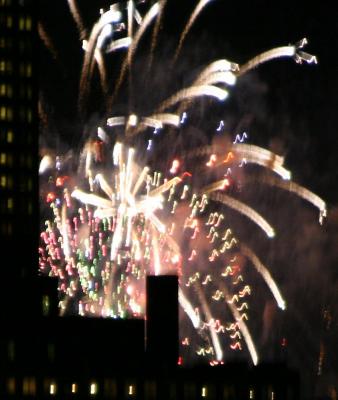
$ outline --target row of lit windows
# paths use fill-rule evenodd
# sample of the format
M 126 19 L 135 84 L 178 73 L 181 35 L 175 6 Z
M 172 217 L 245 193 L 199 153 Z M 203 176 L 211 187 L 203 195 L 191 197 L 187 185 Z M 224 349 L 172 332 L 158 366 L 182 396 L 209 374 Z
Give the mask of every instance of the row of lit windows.
M 13 163 L 13 157 L 11 153 L 0 152 L 0 164 L 1 166 L 5 166 L 12 167 Z
M 32 76 L 32 64 L 29 62 L 23 63 L 25 62 L 21 63 L 20 62 L 19 69 L 19 75 L 22 77 L 26 77 L 28 78 Z
M 111 379 L 105 379 L 101 389 L 96 381 L 90 382 L 86 387 L 82 387 L 76 382 L 70 383 L 66 386 L 59 387 L 56 381 L 52 379 L 45 379 L 43 384 L 44 392 L 52 397 L 57 395 L 61 391 L 74 395 L 79 394 L 82 396 L 86 391 L 89 396 L 95 397 L 100 393 L 100 388 L 104 395 L 110 398 L 116 398 L 118 391 L 118 386 L 116 381 Z M 36 396 L 38 383 L 35 377 L 24 377 L 21 382 L 14 377 L 9 377 L 6 383 L 8 394 L 13 395 L 21 392 L 23 395 Z M 215 398 L 215 387 L 206 385 L 188 384 L 184 386 L 184 398 L 192 398 L 189 388 L 194 388 L 194 398 Z M 131 381 L 129 382 L 124 382 L 124 398 L 133 398 L 137 396 L 139 389 L 142 393 L 142 388 Z M 144 398 L 155 399 L 157 391 L 157 386 L 155 381 L 145 381 L 143 386 Z M 235 394 L 233 388 L 225 386 L 223 398 L 232 398 Z M 276 400 L 275 393 L 271 386 L 266 389 L 266 400 Z M 255 389 L 249 388 L 246 398 L 249 400 L 255 400 Z M 171 391 L 175 391 L 174 385 L 171 385 Z
M 31 100 L 32 98 L 32 86 L 29 84 L 20 84 L 19 89 L 19 97 L 20 99 Z M 11 84 L 7 83 L 1 83 L 0 86 L 0 95 L 1 97 L 12 98 L 13 96 L 13 87 Z
M 34 135 L 32 131 L 28 129 L 20 130 L 20 132 L 16 132 L 15 135 L 11 128 L 1 127 L 0 130 L 0 145 L 6 144 L 10 145 L 15 142 L 18 144 L 26 145 L 30 145 L 32 142 Z
M 16 45 L 19 50 L 19 53 L 23 53 L 27 51 L 29 51 L 28 52 L 32 50 L 32 41 L 30 37 L 21 37 L 16 41 L 14 41 L 12 37 L 5 36 L 1 36 L 0 39 L 0 49 L 5 49 L 10 50 L 13 48 L 13 44 Z
M 11 144 L 13 143 L 14 138 L 14 134 L 12 130 L 10 129 L 1 129 L 0 132 L 0 144 L 4 143 Z
M 13 111 L 11 107 L 1 106 L 0 109 L 0 120 L 3 121 L 7 121 L 11 122 L 13 119 Z
M 13 214 L 14 210 L 14 199 L 11 197 L 7 198 L 1 198 L 0 201 L 0 214 L 5 215 Z M 22 214 L 29 215 L 31 216 L 33 213 L 33 208 L 32 201 L 23 201 L 21 205 L 21 210 L 20 210 Z M 16 209 L 18 208 L 17 206 Z
M 31 123 L 32 121 L 33 116 L 32 111 L 30 107 L 27 107 L 21 106 L 19 110 L 19 120 L 27 123 Z M 1 106 L 0 109 L 0 121 L 6 121 L 11 122 L 13 119 L 13 111 L 12 107 L 6 106 Z
M 0 188 L 5 189 L 12 189 L 13 185 L 13 179 L 11 175 L 6 175 L 2 174 L 1 176 L 0 174 Z
M 13 94 L 13 89 L 11 84 L 1 83 L 0 86 L 0 95 L 1 97 L 5 97 L 12 98 Z
M 19 184 L 15 185 L 18 186 L 18 191 L 23 192 L 32 192 L 33 187 L 32 178 L 28 177 L 20 177 L 20 179 L 18 179 Z M 7 174 L 1 174 L 0 177 L 0 188 L 3 190 L 12 190 L 13 188 L 13 175 Z M 4 199 L 0 199 L 1 203 Z M 10 207 L 13 208 L 13 205 Z
M 32 29 L 32 20 L 30 16 L 20 16 L 18 19 L 18 27 L 19 31 L 31 31 Z M 0 16 L 0 20 L 1 26 L 5 27 L 8 29 L 12 29 L 14 26 L 14 20 L 12 15 L 7 15 L 1 14 Z
M 10 6 L 12 4 L 12 0 L 0 0 L 0 6 L 2 7 L 6 6 Z
M 19 73 L 20 77 L 23 77 L 28 78 L 32 77 L 32 64 L 29 62 L 21 62 L 19 65 Z M 13 71 L 13 65 L 10 59 L 1 59 L 0 62 L 0 73 L 3 75 L 11 75 Z
M 6 59 L 1 59 L 0 62 L 0 73 L 3 75 L 10 75 L 12 72 L 12 62 L 10 60 Z
M 6 213 L 10 213 L 14 210 L 13 209 L 14 202 L 12 197 L 4 198 L 6 197 L 1 197 L 0 202 L 0 209 L 1 213 L 8 212 Z M 0 182 L 2 183 L 3 176 L 0 177 Z

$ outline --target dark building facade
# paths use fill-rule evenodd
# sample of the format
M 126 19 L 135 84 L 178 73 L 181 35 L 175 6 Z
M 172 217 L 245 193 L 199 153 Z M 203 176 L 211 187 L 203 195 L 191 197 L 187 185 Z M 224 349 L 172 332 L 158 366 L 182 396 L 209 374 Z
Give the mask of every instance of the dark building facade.
M 37 42 L 36 37 L 36 6 L 34 1 L 24 0 L 0 0 L 0 157 L 0 239 L 6 256 L 1 259 L 2 274 L 10 283 L 11 279 L 36 275 L 37 257 L 37 252 L 32 250 L 37 248 L 38 242 L 38 141 L 37 104 L 36 67 L 35 63 Z
M 53 309 L 51 299 L 51 289 L 46 306 L 35 314 L 19 313 L 6 318 L 6 326 L 2 333 L 0 341 L 0 397 L 8 399 L 150 399 L 174 399 L 190 400 L 202 398 L 232 400 L 244 399 L 271 400 L 284 399 L 296 400 L 300 399 L 298 374 L 290 370 L 284 365 L 261 365 L 253 368 L 244 363 L 188 368 L 181 366 L 177 361 L 177 328 L 175 333 L 168 324 L 177 322 L 177 277 L 151 277 L 147 286 L 148 296 L 162 292 L 155 301 L 150 301 L 145 320 L 141 319 L 130 320 L 75 317 L 58 317 Z M 53 306 L 57 309 L 56 301 Z M 38 293 L 42 289 L 36 288 Z

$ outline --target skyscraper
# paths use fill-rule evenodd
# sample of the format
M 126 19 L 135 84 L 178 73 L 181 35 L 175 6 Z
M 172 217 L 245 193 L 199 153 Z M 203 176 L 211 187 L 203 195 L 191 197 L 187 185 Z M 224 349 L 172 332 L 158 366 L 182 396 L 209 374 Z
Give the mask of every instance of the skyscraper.
M 0 145 L 0 238 L 4 255 L 2 259 L 2 274 L 7 279 L 32 276 L 36 275 L 37 252 L 32 249 L 37 249 L 38 241 L 38 144 L 37 103 L 37 85 L 35 84 L 36 70 L 35 60 L 36 56 L 36 23 L 34 1 L 26 0 L 0 0 Z

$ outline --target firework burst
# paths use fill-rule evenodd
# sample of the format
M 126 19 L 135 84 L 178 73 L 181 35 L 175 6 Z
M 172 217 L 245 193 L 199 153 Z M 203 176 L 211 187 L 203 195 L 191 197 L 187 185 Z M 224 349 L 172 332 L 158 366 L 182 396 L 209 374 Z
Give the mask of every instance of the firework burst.
M 70 10 L 79 29 L 84 53 L 83 67 L 80 75 L 79 106 L 83 113 L 91 97 L 91 87 L 97 65 L 102 92 L 108 109 L 105 125 L 98 126 L 95 135 L 86 139 L 79 156 L 70 158 L 77 165 L 75 170 L 64 155 L 44 156 L 40 164 L 42 204 L 46 218 L 41 232 L 40 259 L 40 273 L 59 277 L 60 310 L 62 314 L 73 313 L 85 316 L 123 317 L 143 317 L 145 308 L 145 278 L 147 274 L 177 274 L 179 278 L 179 303 L 182 311 L 181 336 L 181 352 L 204 358 L 213 366 L 228 359 L 232 353 L 243 350 L 248 352 L 255 365 L 259 359 L 250 331 L 250 300 L 255 289 L 247 276 L 248 269 L 254 269 L 269 289 L 279 308 L 285 311 L 286 301 L 270 271 L 249 246 L 242 242 L 228 222 L 228 213 L 237 213 L 262 234 L 262 240 L 272 239 L 277 232 L 265 217 L 241 199 L 238 179 L 250 163 L 266 171 L 262 183 L 290 191 L 318 207 L 320 223 L 327 212 L 324 201 L 307 189 L 291 181 L 291 173 L 284 167 L 284 158 L 264 148 L 248 144 L 246 133 L 222 141 L 210 139 L 211 144 L 200 146 L 185 144 L 175 159 L 169 147 L 164 154 L 160 145 L 180 136 L 197 99 L 210 98 L 214 101 L 224 101 L 240 77 L 260 64 L 279 57 L 291 57 L 297 62 L 316 63 L 316 58 L 303 51 L 306 40 L 265 52 L 242 65 L 223 59 L 216 60 L 201 69 L 190 84 L 163 98 L 145 115 L 129 111 L 122 115 L 113 113 L 118 96 L 126 81 L 131 98 L 127 100 L 134 105 L 132 68 L 137 49 L 147 30 L 154 26 L 148 69 L 152 68 L 154 53 L 166 2 L 155 3 L 143 13 L 133 1 L 112 5 L 108 11 L 101 10 L 99 18 L 88 36 L 74 2 L 68 1 Z M 185 37 L 207 1 L 199 1 L 183 30 L 171 64 L 179 63 Z M 112 88 L 109 88 L 106 61 L 124 48 L 126 52 Z M 217 131 L 223 131 L 225 122 L 221 119 Z

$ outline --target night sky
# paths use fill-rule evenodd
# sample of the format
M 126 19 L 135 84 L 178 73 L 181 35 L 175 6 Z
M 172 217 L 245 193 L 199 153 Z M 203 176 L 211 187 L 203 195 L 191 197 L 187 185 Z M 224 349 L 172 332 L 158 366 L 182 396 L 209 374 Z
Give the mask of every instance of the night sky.
M 286 317 L 274 319 L 275 342 L 285 335 L 290 337 L 290 353 L 299 351 L 298 356 L 290 357 L 295 365 L 309 370 L 309 377 L 317 367 L 320 341 L 326 341 L 326 372 L 318 381 L 317 391 L 323 382 L 323 391 L 335 384 L 338 391 L 338 314 L 336 305 L 338 300 L 337 246 L 338 234 L 338 169 L 336 164 L 338 147 L 337 122 L 338 62 L 337 40 L 338 28 L 337 12 L 325 3 L 284 1 L 227 2 L 223 0 L 212 1 L 198 18 L 186 40 L 172 78 L 168 79 L 164 72 L 170 55 L 177 44 L 178 36 L 195 2 L 191 0 L 169 0 L 154 64 L 157 69 L 152 83 L 136 60 L 134 70 L 135 75 L 134 106 L 140 112 L 153 106 L 167 88 L 182 86 L 201 66 L 218 58 L 225 58 L 241 64 L 262 51 L 296 42 L 306 36 L 309 43 L 303 50 L 317 56 L 318 65 L 298 64 L 288 58 L 272 61 L 247 74 L 238 82 L 225 106 L 216 106 L 211 110 L 200 107 L 201 125 L 210 140 L 219 119 L 224 119 L 227 128 L 233 135 L 247 131 L 250 142 L 273 150 L 285 156 L 285 166 L 292 171 L 294 180 L 321 196 L 328 203 L 328 217 L 322 226 L 318 225 L 317 211 L 307 204 L 290 196 L 271 194 L 266 202 L 266 192 L 255 188 L 246 196 L 260 208 L 269 213 L 279 233 L 275 247 L 257 244 L 255 249 L 274 263 L 272 270 L 285 293 L 290 308 Z M 40 21 L 53 46 L 53 53 L 42 44 L 40 55 L 40 99 L 48 120 L 41 139 L 42 146 L 75 150 L 84 135 L 92 133 L 96 123 L 105 119 L 104 105 L 98 85 L 94 85 L 86 113 L 78 114 L 78 87 L 83 55 L 78 32 L 66 0 L 60 0 L 52 3 L 48 0 L 40 0 Z M 97 19 L 100 7 L 108 9 L 110 1 L 76 0 L 87 32 Z M 150 45 L 141 44 L 137 59 L 144 60 Z M 329 329 L 323 317 L 324 310 L 328 310 L 332 318 Z M 150 91 L 144 95 L 139 85 L 144 78 Z M 256 242 L 251 231 L 245 233 L 252 245 Z M 116 108 L 123 110 L 123 95 Z M 262 329 L 267 328 L 261 315 Z M 142 11 L 147 9 L 147 4 L 141 4 Z M 111 65 L 112 71 L 116 72 L 116 65 Z M 266 350 L 267 358 L 274 357 Z

